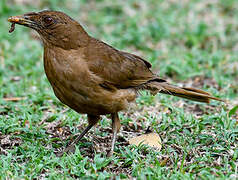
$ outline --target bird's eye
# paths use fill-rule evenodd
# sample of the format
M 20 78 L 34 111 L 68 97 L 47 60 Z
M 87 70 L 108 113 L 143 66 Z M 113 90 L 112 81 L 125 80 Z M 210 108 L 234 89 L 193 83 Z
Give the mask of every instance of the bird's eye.
M 46 25 L 48 25 L 52 24 L 53 20 L 51 17 L 45 17 L 43 20 Z

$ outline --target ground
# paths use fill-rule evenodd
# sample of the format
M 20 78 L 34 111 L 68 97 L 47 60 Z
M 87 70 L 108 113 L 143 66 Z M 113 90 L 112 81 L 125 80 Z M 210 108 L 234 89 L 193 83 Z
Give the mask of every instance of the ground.
M 163 179 L 238 179 L 238 99 L 237 94 L 238 90 L 238 4 L 237 0 L 185 0 L 179 1 L 173 0 L 123 1 L 97 0 L 99 1 L 71 0 L 58 1 L 48 0 L 41 1 L 19 0 L 1 0 L 0 5 L 0 93 L 0 177 L 4 179 L 45 179 L 74 178 L 105 179 L 113 176 L 117 179 L 129 178 L 152 179 L 159 177 Z M 87 125 L 86 116 L 78 114 L 57 100 L 44 73 L 42 58 L 43 49 L 37 34 L 24 27 L 16 26 L 16 30 L 12 34 L 8 33 L 10 26 L 6 19 L 12 15 L 18 15 L 31 11 L 38 11 L 47 8 L 64 11 L 81 23 L 91 35 L 119 49 L 137 54 L 151 62 L 153 66 L 153 71 L 170 82 L 182 86 L 190 86 L 203 89 L 222 99 L 227 103 L 213 101 L 209 104 L 196 103 L 178 98 L 160 94 L 153 96 L 146 92 L 141 92 L 141 96 L 133 103 L 127 111 L 120 113 L 122 128 L 116 145 L 115 154 L 109 158 L 105 156 L 110 147 L 111 133 L 111 121 L 106 117 L 77 145 L 75 154 L 65 154 L 62 158 L 55 155 L 60 151 Z M 158 133 L 162 140 L 162 147 L 161 151 L 142 145 L 138 147 L 128 144 L 128 139 L 142 134 L 149 130 Z

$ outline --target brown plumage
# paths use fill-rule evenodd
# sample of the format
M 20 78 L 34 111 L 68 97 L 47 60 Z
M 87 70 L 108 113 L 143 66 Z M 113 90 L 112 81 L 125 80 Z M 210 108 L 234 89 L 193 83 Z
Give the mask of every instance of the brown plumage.
M 208 93 L 194 88 L 182 88 L 169 84 L 164 80 L 159 77 L 150 70 L 151 64 L 139 56 L 118 50 L 101 41 L 89 36 L 80 24 L 62 12 L 54 11 L 43 11 L 36 13 L 28 13 L 21 16 L 10 17 L 8 21 L 14 24 L 10 32 L 14 31 L 14 25 L 19 24 L 29 27 L 37 31 L 40 35 L 42 39 L 44 47 L 44 66 L 47 77 L 53 89 L 55 94 L 61 102 L 67 105 L 79 113 L 84 113 L 88 115 L 88 126 L 72 145 L 65 149 L 70 150 L 71 146 L 79 141 L 88 131 L 92 127 L 100 120 L 100 115 L 111 114 L 113 133 L 111 154 L 113 150 L 117 133 L 120 128 L 120 121 L 118 117 L 118 112 L 127 108 L 129 102 L 135 100 L 138 90 L 150 90 L 153 94 L 162 93 L 190 99 L 196 101 L 208 103 L 210 99 L 219 100 Z

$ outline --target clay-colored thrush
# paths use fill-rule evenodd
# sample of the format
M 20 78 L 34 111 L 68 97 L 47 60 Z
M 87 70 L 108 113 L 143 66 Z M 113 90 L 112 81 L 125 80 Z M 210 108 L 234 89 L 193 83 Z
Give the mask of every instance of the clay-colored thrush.
M 113 152 L 116 138 L 121 125 L 118 115 L 118 111 L 125 110 L 128 106 L 129 102 L 134 101 L 140 90 L 149 90 L 152 94 L 161 93 L 177 96 L 195 101 L 208 103 L 210 99 L 221 100 L 201 90 L 193 88 L 181 88 L 170 84 L 156 75 L 150 70 L 151 64 L 140 57 L 133 54 L 121 51 L 114 48 L 105 43 L 90 36 L 83 28 L 80 24 L 67 15 L 62 12 L 54 11 L 42 11 L 37 13 L 33 12 L 28 13 L 21 16 L 13 16 L 7 20 L 12 23 L 11 33 L 14 29 L 14 25 L 19 24 L 33 29 L 37 31 L 42 39 L 44 47 L 44 66 L 46 75 L 53 89 L 55 94 L 61 102 L 65 104 L 77 112 L 87 114 L 88 120 L 88 125 L 86 128 L 65 151 L 70 150 L 100 119 L 100 115 L 111 114 L 113 134 L 110 154 Z

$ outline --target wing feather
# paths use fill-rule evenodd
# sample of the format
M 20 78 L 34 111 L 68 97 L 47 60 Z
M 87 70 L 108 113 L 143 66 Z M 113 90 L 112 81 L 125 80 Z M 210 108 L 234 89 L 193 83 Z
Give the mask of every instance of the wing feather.
M 106 83 L 114 86 L 118 88 L 125 88 L 136 87 L 141 85 L 147 82 L 158 78 L 156 75 L 154 75 L 150 69 L 151 68 L 151 64 L 145 60 L 138 56 L 126 52 L 120 51 L 112 47 L 101 41 L 92 38 L 92 42 L 89 45 L 89 49 L 88 53 L 86 57 L 88 57 L 87 61 L 90 72 L 91 71 L 98 76 L 100 76 Z

